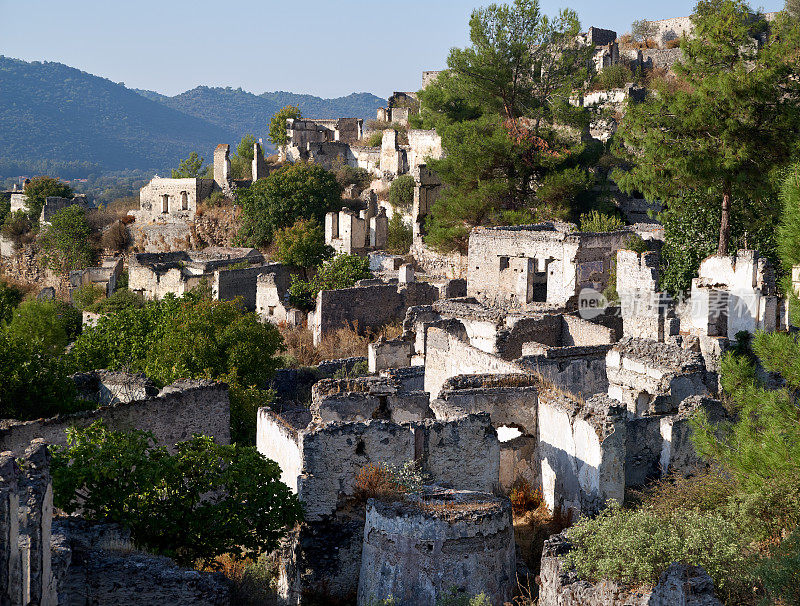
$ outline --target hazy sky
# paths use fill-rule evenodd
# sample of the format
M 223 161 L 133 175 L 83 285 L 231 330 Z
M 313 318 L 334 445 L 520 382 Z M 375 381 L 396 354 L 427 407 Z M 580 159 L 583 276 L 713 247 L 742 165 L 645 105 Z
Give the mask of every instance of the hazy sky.
M 478 0 L 397 0 L 390 2 L 362 0 L 135 0 L 0 0 L 0 54 L 21 59 L 57 61 L 135 88 L 144 88 L 172 95 L 199 85 L 240 87 L 253 93 L 281 90 L 331 97 L 367 91 L 386 97 L 394 90 L 418 90 L 422 70 L 443 68 L 449 48 L 468 44 L 468 18 L 472 9 L 490 2 Z M 657 19 L 689 15 L 695 0 L 678 0 L 646 3 L 630 0 L 541 0 L 542 11 L 550 15 L 566 5 L 578 11 L 584 31 L 590 25 L 613 29 L 622 35 L 634 19 Z M 764 11 L 781 10 L 784 0 L 764 0 Z

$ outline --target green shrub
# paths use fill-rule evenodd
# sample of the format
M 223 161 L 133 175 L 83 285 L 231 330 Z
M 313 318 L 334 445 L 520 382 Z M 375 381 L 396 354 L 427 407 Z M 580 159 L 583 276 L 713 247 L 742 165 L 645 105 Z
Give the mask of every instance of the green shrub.
M 174 455 L 158 444 L 152 434 L 135 430 L 129 433 L 108 430 L 100 421 L 82 429 L 68 429 L 68 447 L 54 449 L 51 468 L 56 506 L 70 513 L 80 511 L 82 516 L 92 521 L 118 523 L 131 529 L 132 538 L 137 545 L 176 559 L 181 565 L 189 566 L 198 561 L 207 564 L 217 556 L 230 553 L 253 557 L 276 548 L 285 531 L 303 517 L 300 503 L 288 487 L 279 480 L 281 472 L 278 464 L 265 458 L 253 447 L 215 444 L 212 438 L 197 435 L 176 445 Z
M 114 291 L 110 297 L 101 299 L 87 309 L 87 311 L 104 314 L 115 313 L 123 309 L 127 309 L 131 308 L 135 309 L 142 308 L 145 303 L 143 296 L 125 288 L 119 288 Z
M 22 210 L 18 210 L 14 212 L 9 212 L 6 216 L 0 231 L 2 235 L 11 240 L 18 246 L 28 240 L 27 236 L 31 233 L 32 227 L 32 223 L 28 215 Z
M 84 209 L 77 205 L 72 205 L 56 212 L 51 218 L 50 225 L 45 227 L 39 239 L 39 244 L 41 248 L 44 261 L 53 271 L 65 273 L 70 270 L 82 269 L 92 264 L 92 250 L 89 243 L 90 227 L 86 221 Z
M 406 224 L 400 213 L 395 212 L 389 220 L 386 246 L 386 250 L 394 254 L 403 255 L 408 253 L 413 242 L 413 231 L 411 227 Z
M 389 191 L 389 201 L 392 205 L 394 209 L 401 211 L 407 214 L 410 212 L 413 203 L 415 186 L 416 184 L 413 176 L 409 175 L 401 175 L 392 181 Z
M 343 188 L 349 185 L 355 185 L 362 190 L 366 189 L 370 184 L 372 180 L 372 175 L 366 169 L 359 167 L 354 167 L 344 162 L 340 162 L 338 166 L 334 166 L 334 173 L 338 182 Z
M 324 229 L 313 219 L 298 219 L 292 226 L 281 229 L 275 234 L 275 243 L 277 251 L 276 258 L 284 264 L 305 269 L 316 267 L 335 253 L 332 248 L 325 244 Z
M 0 279 L 0 326 L 11 321 L 14 311 L 21 302 L 23 298 L 22 291 Z
M 629 66 L 621 63 L 619 63 L 605 68 L 593 78 L 593 88 L 596 90 L 607 90 L 619 88 L 623 88 L 626 84 L 634 81 L 634 75 Z
M 27 342 L 47 355 L 57 356 L 62 354 L 69 343 L 78 336 L 81 331 L 82 323 L 82 314 L 76 309 L 61 301 L 55 300 L 29 300 L 20 304 L 15 310 L 6 331 L 13 338 Z
M 466 594 L 459 592 L 455 589 L 451 590 L 437 599 L 436 606 L 491 606 L 492 602 L 486 594 L 482 593 L 475 596 L 470 596 Z
M 102 299 L 105 295 L 105 289 L 99 286 L 92 284 L 84 284 L 73 290 L 72 295 L 73 304 L 80 310 L 87 310 Z
M 609 579 L 635 585 L 655 586 L 660 575 L 674 562 L 702 566 L 709 574 L 722 594 L 730 597 L 746 593 L 753 581 L 749 572 L 749 542 L 741 527 L 724 514 L 716 511 L 700 512 L 685 510 L 672 515 L 656 515 L 651 509 L 623 510 L 614 502 L 594 519 L 583 518 L 567 532 L 573 547 L 565 558 L 567 564 L 574 567 L 580 577 L 590 580 Z
M 594 210 L 589 213 L 581 215 L 580 220 L 580 230 L 584 232 L 606 232 L 618 230 L 626 225 L 617 215 L 604 214 Z
M 73 198 L 73 191 L 70 186 L 58 179 L 47 176 L 34 177 L 24 188 L 25 198 L 25 202 L 28 209 L 28 215 L 33 224 L 38 222 L 47 197 L 51 196 L 69 198 Z
M 536 192 L 536 197 L 555 211 L 573 208 L 578 198 L 592 187 L 594 180 L 585 169 L 577 167 L 575 168 L 568 168 L 558 172 L 552 172 L 545 177 Z
M 796 529 L 789 536 L 785 538 L 769 557 L 760 562 L 756 570 L 756 575 L 762 582 L 771 604 L 800 604 L 800 530 Z
M 373 147 L 381 147 L 382 144 L 383 132 L 382 130 L 377 130 L 370 133 L 367 139 L 368 146 Z
M 291 305 L 308 311 L 315 307 L 317 294 L 322 290 L 328 290 L 353 287 L 358 280 L 374 277 L 369 270 L 369 263 L 368 259 L 353 255 L 339 255 L 325 262 L 311 280 L 300 280 L 293 276 L 291 285 L 289 289 Z

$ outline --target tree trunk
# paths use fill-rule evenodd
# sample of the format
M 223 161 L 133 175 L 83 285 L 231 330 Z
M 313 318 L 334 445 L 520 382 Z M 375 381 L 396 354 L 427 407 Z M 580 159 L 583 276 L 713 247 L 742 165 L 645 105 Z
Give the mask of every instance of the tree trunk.
M 730 237 L 730 232 L 731 228 L 730 223 L 730 206 L 731 196 L 730 192 L 727 188 L 723 194 L 722 202 L 720 230 L 719 234 L 718 255 L 727 255 Z

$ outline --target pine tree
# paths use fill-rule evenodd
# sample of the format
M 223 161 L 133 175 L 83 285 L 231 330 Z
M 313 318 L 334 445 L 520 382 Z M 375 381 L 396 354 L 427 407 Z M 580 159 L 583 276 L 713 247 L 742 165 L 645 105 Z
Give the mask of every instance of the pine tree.
M 797 36 L 780 27 L 775 28 L 762 47 L 756 39 L 767 34 L 765 20 L 752 12 L 743 0 L 700 0 L 693 15 L 694 37 L 682 39 L 683 59 L 673 66 L 678 79 L 660 81 L 644 103 L 631 107 L 618 133 L 619 149 L 634 164 L 630 171 L 616 171 L 614 177 L 625 192 L 640 191 L 649 199 L 661 200 L 668 205 L 692 192 L 713 196 L 721 201 L 718 254 L 729 254 L 731 205 L 744 200 L 766 201 L 774 190 L 771 171 L 787 162 L 797 150 L 798 140 L 788 133 L 796 133 L 800 124 L 797 49 Z

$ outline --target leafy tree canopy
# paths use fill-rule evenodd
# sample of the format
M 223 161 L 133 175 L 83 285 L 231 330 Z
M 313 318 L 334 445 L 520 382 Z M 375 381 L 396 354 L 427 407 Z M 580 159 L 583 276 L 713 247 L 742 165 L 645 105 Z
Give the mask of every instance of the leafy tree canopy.
M 48 266 L 55 271 L 62 272 L 78 269 L 82 269 L 92 264 L 92 251 L 89 241 L 91 230 L 86 220 L 84 209 L 76 204 L 57 211 L 51 218 L 50 225 L 44 228 L 39 240 L 44 259 Z
M 213 167 L 204 167 L 204 157 L 199 156 L 197 152 L 192 152 L 188 158 L 181 160 L 177 170 L 173 169 L 171 176 L 173 178 L 197 178 L 209 176 L 209 170 L 213 175 Z
M 21 341 L 27 341 L 37 350 L 42 351 L 45 355 L 56 356 L 61 355 L 69 343 L 76 338 L 81 331 L 82 323 L 82 314 L 75 308 L 61 301 L 55 300 L 29 300 L 22 303 L 14 310 L 12 318 L 7 328 L 8 333 L 11 338 Z
M 11 321 L 15 308 L 21 303 L 23 296 L 22 291 L 10 284 L 0 278 L 0 326 Z
M 427 242 L 442 250 L 465 249 L 468 233 L 473 226 L 566 217 L 573 215 L 575 200 L 553 202 L 537 197 L 537 188 L 547 176 L 584 163 L 583 148 L 568 139 L 555 127 L 556 123 L 576 125 L 587 123 L 588 115 L 583 108 L 569 108 L 568 100 L 574 91 L 582 87 L 588 76 L 589 50 L 573 43 L 581 27 L 574 11 L 563 11 L 555 18 L 542 16 L 537 0 L 516 0 L 510 5 L 493 5 L 473 12 L 470 22 L 471 47 L 451 50 L 447 70 L 420 94 L 421 110 L 413 125 L 436 129 L 442 140 L 445 158 L 428 162 L 447 186 L 432 209 L 427 226 Z
M 275 239 L 278 260 L 285 264 L 305 269 L 314 268 L 333 255 L 334 251 L 331 247 L 325 244 L 323 228 L 313 219 L 298 219 L 292 226 L 281 229 L 277 233 Z
M 297 219 L 314 219 L 322 225 L 326 213 L 335 210 L 341 203 L 341 187 L 332 173 L 315 164 L 299 163 L 283 167 L 255 183 L 239 195 L 239 201 L 242 205 L 243 213 L 243 235 L 250 244 L 256 246 L 265 246 L 271 242 L 277 230 L 293 225 Z
M 410 212 L 414 197 L 415 181 L 413 176 L 409 175 L 401 175 L 392 181 L 389 191 L 389 201 L 394 208 L 406 212 Z
M 268 383 L 281 362 L 276 354 L 284 349 L 282 339 L 274 325 L 259 322 L 255 314 L 243 312 L 236 301 L 211 301 L 193 293 L 180 298 L 169 296 L 158 302 L 149 302 L 142 307 L 126 305 L 113 314 L 101 317 L 97 325 L 83 331 L 68 354 L 76 371 L 86 371 L 98 368 L 121 369 L 142 372 L 162 386 L 183 378 L 203 378 L 227 382 L 231 389 L 231 420 L 234 439 L 241 441 L 254 441 L 256 408 L 271 402 L 272 394 L 267 391 Z
M 700 0 L 693 15 L 694 37 L 681 39 L 683 58 L 673 66 L 678 81 L 660 81 L 644 103 L 630 107 L 618 131 L 619 151 L 631 161 L 632 169 L 615 171 L 614 178 L 626 192 L 640 191 L 649 199 L 660 200 L 668 204 L 693 192 L 722 201 L 717 253 L 728 254 L 731 234 L 731 207 L 750 199 L 764 208 L 774 193 L 772 174 L 775 168 L 785 164 L 798 149 L 798 140 L 785 134 L 796 131 L 800 125 L 800 68 L 797 63 L 798 33 L 778 27 L 764 46 L 759 46 L 754 37 L 764 33 L 765 21 L 754 16 L 744 0 Z
M 72 198 L 73 192 L 70 186 L 57 179 L 47 176 L 34 177 L 26 186 L 24 190 L 29 217 L 34 223 L 38 221 L 47 196 Z
M 275 549 L 286 530 L 302 519 L 302 509 L 295 495 L 280 480 L 280 468 L 275 462 L 265 458 L 253 447 L 215 444 L 210 437 L 197 436 L 176 445 L 172 455 L 148 433 L 140 431 L 127 433 L 108 430 L 100 421 L 86 428 L 68 430 L 68 447 L 55 449 L 51 465 L 56 505 L 68 512 L 80 511 L 82 516 L 94 521 L 118 523 L 130 528 L 135 544 L 174 558 L 185 567 L 199 561 L 207 565 L 217 556 L 230 553 L 253 557 Z
M 286 145 L 289 142 L 286 130 L 286 121 L 289 119 L 298 119 L 302 118 L 302 114 L 299 108 L 295 106 L 287 105 L 274 114 L 270 122 L 268 134 L 269 139 L 277 149 Z

